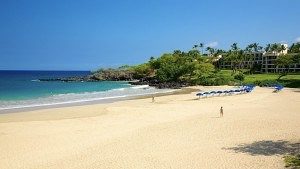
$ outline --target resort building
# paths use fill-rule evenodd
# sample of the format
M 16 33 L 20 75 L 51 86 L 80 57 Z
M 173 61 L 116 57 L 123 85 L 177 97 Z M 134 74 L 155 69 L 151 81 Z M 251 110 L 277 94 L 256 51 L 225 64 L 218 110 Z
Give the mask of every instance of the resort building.
M 288 50 L 288 46 L 287 44 L 283 44 L 285 48 L 286 49 L 280 52 L 281 53 L 275 52 L 256 52 L 248 53 L 250 57 L 245 61 L 244 61 L 240 64 L 242 68 L 249 69 L 253 68 L 256 72 L 265 73 L 275 73 L 282 72 L 285 68 L 280 67 L 275 64 L 275 61 L 279 56 L 283 54 L 283 55 L 287 54 Z M 230 69 L 234 67 L 233 62 L 231 62 L 225 61 L 221 56 L 218 61 L 217 66 L 222 69 Z M 292 65 L 291 65 L 289 69 L 290 72 L 300 72 L 300 63 Z

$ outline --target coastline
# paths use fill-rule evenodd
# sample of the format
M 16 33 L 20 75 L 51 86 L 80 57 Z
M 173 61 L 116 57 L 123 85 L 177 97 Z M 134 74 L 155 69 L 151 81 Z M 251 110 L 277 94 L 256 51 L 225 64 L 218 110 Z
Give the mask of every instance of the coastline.
M 273 89 L 257 87 L 252 93 L 222 97 L 215 97 L 197 100 L 196 92 L 157 96 L 153 104 L 149 97 L 114 102 L 105 104 L 96 104 L 35 110 L 27 112 L 0 114 L 0 162 L 4 168 L 27 169 L 37 168 L 54 169 L 64 168 L 68 169 L 95 168 L 200 168 L 284 168 L 283 156 L 291 150 L 299 151 L 300 134 L 299 127 L 300 90 L 287 88 L 278 93 L 272 93 Z M 212 90 L 230 88 L 232 86 L 195 86 L 192 90 Z M 224 118 L 219 118 L 219 107 L 224 106 Z
M 39 110 L 55 108 L 71 107 L 78 106 L 90 105 L 99 104 L 105 104 L 110 103 L 127 100 L 138 99 L 151 98 L 152 96 L 157 97 L 170 95 L 179 94 L 185 94 L 190 93 L 194 91 L 196 91 L 198 90 L 190 87 L 185 87 L 181 89 L 177 89 L 173 91 L 169 91 L 165 92 L 150 94 L 143 94 L 135 96 L 121 97 L 117 98 L 101 99 L 101 98 L 93 100 L 82 101 L 66 103 L 60 103 L 48 105 L 42 105 L 25 107 L 15 108 L 6 109 L 0 110 L 0 116 L 1 114 L 12 113 L 16 113 L 32 111 Z

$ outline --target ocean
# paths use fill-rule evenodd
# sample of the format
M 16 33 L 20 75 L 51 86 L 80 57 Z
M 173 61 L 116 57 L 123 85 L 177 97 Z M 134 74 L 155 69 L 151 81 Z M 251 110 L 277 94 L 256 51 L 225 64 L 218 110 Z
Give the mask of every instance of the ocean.
M 84 82 L 67 82 L 53 81 L 45 82 L 37 79 L 70 77 L 75 76 L 82 76 L 90 74 L 90 71 L 16 71 L 0 71 L 0 111 L 5 110 L 23 108 L 39 107 L 46 106 L 95 101 L 108 101 L 111 99 L 123 98 L 161 93 L 174 91 L 169 89 L 156 89 L 147 85 L 137 86 L 131 86 L 128 82 L 120 81 Z

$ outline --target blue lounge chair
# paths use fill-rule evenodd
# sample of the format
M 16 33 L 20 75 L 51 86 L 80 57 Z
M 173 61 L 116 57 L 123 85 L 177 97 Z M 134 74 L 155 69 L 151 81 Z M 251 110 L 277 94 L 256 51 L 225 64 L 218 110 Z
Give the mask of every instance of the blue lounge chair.
M 275 87 L 275 91 L 273 92 L 278 92 L 282 90 L 283 88 L 283 86 L 281 85 L 275 85 L 274 89 Z
M 246 85 L 245 89 L 244 87 L 245 92 L 249 93 L 250 92 L 254 89 L 255 86 L 253 85 Z
M 214 97 L 214 94 L 218 93 L 215 91 L 211 91 L 210 94 L 212 94 Z
M 242 91 L 238 89 L 237 89 L 233 91 L 236 93 L 240 93 Z
M 199 96 L 199 99 L 202 98 L 200 97 L 205 95 L 201 92 L 199 93 L 197 93 L 196 96 Z
M 206 97 L 211 93 L 209 92 L 204 92 L 203 95 L 204 93 Z
M 220 94 L 219 95 L 219 96 L 224 92 L 222 91 L 217 91 L 216 93 Z
M 250 88 L 246 88 L 245 91 L 247 93 L 251 92 L 252 90 Z
M 224 94 L 226 95 L 230 93 L 228 90 L 223 91 Z
M 197 93 L 196 96 L 203 96 L 205 94 L 201 93 Z
M 233 94 L 234 92 L 234 90 L 229 90 L 229 94 Z
M 243 88 L 241 89 L 240 90 L 241 93 L 246 93 L 246 88 Z

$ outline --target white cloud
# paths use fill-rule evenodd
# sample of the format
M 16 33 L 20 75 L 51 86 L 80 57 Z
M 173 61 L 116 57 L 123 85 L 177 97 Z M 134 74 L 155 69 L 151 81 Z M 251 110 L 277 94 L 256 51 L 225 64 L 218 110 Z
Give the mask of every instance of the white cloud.
M 300 42 L 300 37 L 298 37 L 294 40 L 297 42 Z
M 211 42 L 205 45 L 207 47 L 212 47 L 213 48 L 218 46 L 218 42 L 216 41 L 212 42 Z
M 282 44 L 287 43 L 287 41 L 283 40 L 279 42 Z

